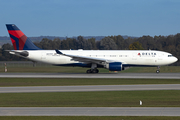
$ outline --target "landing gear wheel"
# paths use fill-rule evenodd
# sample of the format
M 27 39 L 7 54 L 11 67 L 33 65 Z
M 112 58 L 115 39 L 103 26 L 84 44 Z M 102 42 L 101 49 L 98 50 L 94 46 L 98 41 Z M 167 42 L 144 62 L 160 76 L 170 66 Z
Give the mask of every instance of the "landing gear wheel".
M 95 69 L 91 71 L 93 72 L 91 73 L 96 73 L 96 69 Z
M 91 73 L 91 69 L 90 69 L 85 72 L 87 73 Z
M 94 69 L 93 68 L 92 73 L 98 73 L 100 71 L 98 69 Z
M 100 70 L 96 69 L 96 73 L 99 73 L 99 71 Z
M 160 71 L 158 70 L 156 70 L 156 73 L 160 73 Z
M 160 69 L 159 71 L 160 67 L 161 66 L 157 66 L 156 74 L 157 72 L 157 74 L 160 73 Z
M 94 69 L 92 70 L 90 69 L 85 72 L 87 73 L 99 73 L 99 70 L 98 69 Z

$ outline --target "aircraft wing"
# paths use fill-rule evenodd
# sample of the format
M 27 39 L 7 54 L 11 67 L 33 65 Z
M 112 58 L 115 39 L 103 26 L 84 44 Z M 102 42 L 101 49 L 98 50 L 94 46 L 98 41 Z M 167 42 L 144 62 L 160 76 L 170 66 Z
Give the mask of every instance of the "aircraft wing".
M 68 54 L 64 54 L 58 50 L 55 50 L 57 54 L 58 54 L 70 57 L 75 61 L 83 62 L 90 63 L 103 64 L 105 63 L 116 62 L 112 60 L 109 60 L 101 58 L 97 58 L 84 56 L 72 55 Z

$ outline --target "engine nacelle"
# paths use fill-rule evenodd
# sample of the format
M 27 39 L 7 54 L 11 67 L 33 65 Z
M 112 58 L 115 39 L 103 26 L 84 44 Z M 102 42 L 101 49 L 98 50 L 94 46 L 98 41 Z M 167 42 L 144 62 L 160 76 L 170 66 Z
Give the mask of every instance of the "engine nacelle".
M 124 70 L 124 69 L 121 62 L 111 62 L 113 63 L 109 63 L 105 65 L 105 68 L 109 69 L 111 71 L 119 71 Z

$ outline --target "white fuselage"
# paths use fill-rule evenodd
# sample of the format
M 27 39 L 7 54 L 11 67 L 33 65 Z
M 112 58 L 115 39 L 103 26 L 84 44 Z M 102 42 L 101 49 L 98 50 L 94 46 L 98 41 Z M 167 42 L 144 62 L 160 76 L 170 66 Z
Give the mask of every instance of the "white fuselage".
M 64 54 L 69 54 L 79 56 L 83 56 L 95 58 L 100 58 L 108 60 L 106 61 L 111 61 L 120 62 L 123 64 L 121 65 L 132 66 L 159 66 L 171 64 L 177 61 L 177 58 L 173 56 L 169 53 L 161 51 L 149 50 L 59 50 Z M 55 65 L 65 65 L 77 63 L 81 63 L 79 61 L 75 61 L 70 57 L 65 56 L 63 55 L 57 54 L 55 50 L 26 50 L 29 54 L 26 58 L 30 59 L 30 60 L 42 62 Z M 19 51 L 21 50 L 16 50 Z

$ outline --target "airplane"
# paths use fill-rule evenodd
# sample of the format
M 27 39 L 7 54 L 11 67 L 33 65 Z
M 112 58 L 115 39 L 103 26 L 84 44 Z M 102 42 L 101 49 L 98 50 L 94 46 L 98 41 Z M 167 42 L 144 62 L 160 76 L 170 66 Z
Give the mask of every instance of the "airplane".
M 51 64 L 57 66 L 75 66 L 91 68 L 86 71 L 86 73 L 99 73 L 98 67 L 99 68 L 105 68 L 110 70 L 108 71 L 120 71 L 125 70 L 126 67 L 132 67 L 136 66 L 145 67 L 157 67 L 156 73 L 160 72 L 159 68 L 162 66 L 171 64 L 177 61 L 178 59 L 171 54 L 167 52 L 154 50 L 84 50 L 80 49 L 76 50 L 45 50 L 41 49 L 34 45 L 32 41 L 14 24 L 6 24 L 7 29 L 11 39 L 14 49 L 15 50 L 9 50 L 9 53 L 12 54 L 25 58 L 26 58 L 33 61 L 46 63 Z

